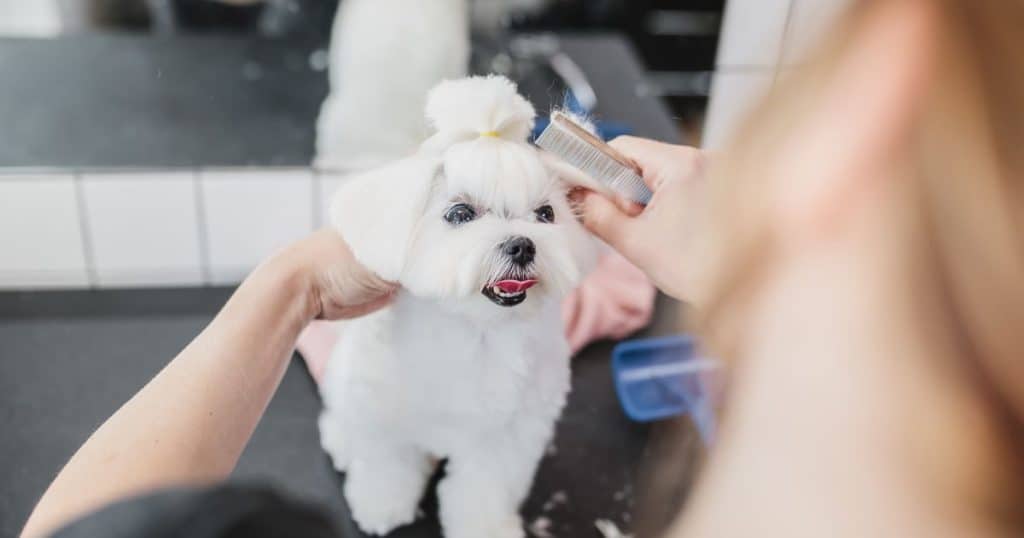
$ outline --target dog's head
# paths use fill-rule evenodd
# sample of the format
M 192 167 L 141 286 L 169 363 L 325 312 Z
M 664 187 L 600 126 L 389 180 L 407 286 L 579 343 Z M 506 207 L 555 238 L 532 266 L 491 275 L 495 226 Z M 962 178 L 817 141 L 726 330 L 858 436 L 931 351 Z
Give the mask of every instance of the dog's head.
M 541 158 L 538 150 L 526 141 L 535 118 L 532 106 L 516 92 L 515 85 L 503 77 L 474 77 L 441 83 L 428 97 L 427 116 L 437 130 L 416 155 L 350 179 L 335 195 L 331 210 L 332 221 L 349 244 L 358 260 L 384 278 L 396 281 L 414 295 L 438 299 L 447 306 L 472 313 L 529 312 L 537 305 L 568 293 L 594 261 L 595 244 L 576 219 L 566 196 L 567 188 Z

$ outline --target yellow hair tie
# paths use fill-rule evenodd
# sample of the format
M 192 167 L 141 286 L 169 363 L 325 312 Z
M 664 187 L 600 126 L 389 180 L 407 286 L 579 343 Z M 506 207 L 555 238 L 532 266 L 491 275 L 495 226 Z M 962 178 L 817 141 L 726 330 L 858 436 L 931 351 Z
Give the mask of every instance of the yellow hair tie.
M 485 131 L 480 133 L 480 136 L 483 137 L 497 138 L 500 136 L 498 131 L 492 131 L 494 130 L 490 131 Z

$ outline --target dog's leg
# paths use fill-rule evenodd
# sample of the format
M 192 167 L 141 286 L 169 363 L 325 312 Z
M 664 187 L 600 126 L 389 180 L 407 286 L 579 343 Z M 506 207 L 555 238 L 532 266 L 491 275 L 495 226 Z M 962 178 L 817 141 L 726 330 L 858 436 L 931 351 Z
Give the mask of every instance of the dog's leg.
M 520 538 L 524 536 L 519 509 L 531 486 L 534 474 L 550 435 L 543 429 L 534 432 L 517 431 L 518 435 L 509 435 L 473 446 L 449 456 L 446 476 L 439 486 L 440 517 L 446 538 Z
M 342 425 L 339 418 L 325 407 L 320 414 L 318 421 L 318 427 L 320 435 L 321 446 L 331 459 L 333 465 L 336 470 L 343 473 L 347 468 L 349 464 L 349 457 Z
M 434 469 L 435 461 L 427 454 L 410 446 L 392 447 L 376 444 L 364 447 L 366 450 L 351 454 L 344 487 L 344 494 L 353 518 L 364 532 L 380 535 L 385 534 L 398 527 L 412 522 L 416 517 L 418 506 L 426 485 Z

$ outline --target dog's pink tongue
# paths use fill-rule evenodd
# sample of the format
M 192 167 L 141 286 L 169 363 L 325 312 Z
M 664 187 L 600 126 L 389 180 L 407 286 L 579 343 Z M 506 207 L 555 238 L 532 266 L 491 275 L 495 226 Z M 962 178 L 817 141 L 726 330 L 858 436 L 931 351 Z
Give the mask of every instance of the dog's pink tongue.
M 496 282 L 494 285 L 506 293 L 518 293 L 526 290 L 535 285 L 538 281 L 534 279 L 526 280 L 514 280 L 509 279 Z

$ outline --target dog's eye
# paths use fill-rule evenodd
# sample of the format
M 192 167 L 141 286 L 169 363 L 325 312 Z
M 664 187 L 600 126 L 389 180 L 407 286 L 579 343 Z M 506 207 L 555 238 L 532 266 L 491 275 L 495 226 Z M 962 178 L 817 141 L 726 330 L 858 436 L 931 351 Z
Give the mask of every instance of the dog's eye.
M 470 206 L 464 203 L 459 203 L 448 209 L 444 216 L 444 220 L 450 224 L 457 226 L 473 220 L 476 218 L 476 211 Z
M 551 205 L 543 205 L 535 210 L 535 214 L 539 222 L 548 223 L 553 223 L 555 219 L 554 211 Z

